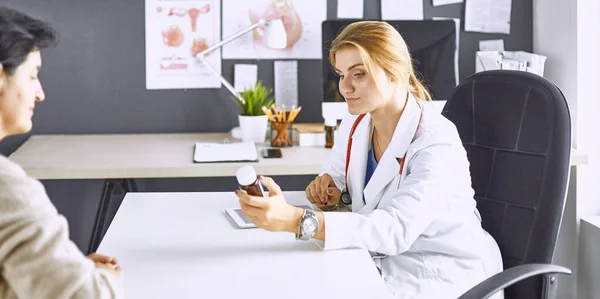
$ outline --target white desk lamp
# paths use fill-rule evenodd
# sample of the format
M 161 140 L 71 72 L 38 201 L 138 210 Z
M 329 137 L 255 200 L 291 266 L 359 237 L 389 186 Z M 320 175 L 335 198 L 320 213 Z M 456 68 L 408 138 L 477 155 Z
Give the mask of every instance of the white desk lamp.
M 223 85 L 242 103 L 245 103 L 245 101 L 230 83 L 217 72 L 206 60 L 206 56 L 211 52 L 247 33 L 263 25 L 267 25 L 261 39 L 263 45 L 268 48 L 277 49 L 284 49 L 287 45 L 287 35 L 281 19 L 266 20 L 262 19 L 256 23 L 242 30 L 228 38 L 208 48 L 200 53 L 196 56 L 211 73 L 218 78 Z

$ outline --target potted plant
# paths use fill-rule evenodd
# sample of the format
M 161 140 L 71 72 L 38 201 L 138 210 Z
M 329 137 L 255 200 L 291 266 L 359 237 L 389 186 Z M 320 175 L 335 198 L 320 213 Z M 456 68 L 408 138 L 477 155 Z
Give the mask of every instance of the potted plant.
M 242 135 L 242 140 L 245 141 L 264 142 L 267 133 L 268 123 L 268 119 L 261 107 L 269 107 L 273 104 L 274 100 L 271 95 L 273 90 L 263 85 L 261 81 L 258 81 L 252 88 L 248 88 L 239 94 L 245 101 L 243 102 L 234 97 L 234 100 L 240 109 L 239 120 L 240 128 Z

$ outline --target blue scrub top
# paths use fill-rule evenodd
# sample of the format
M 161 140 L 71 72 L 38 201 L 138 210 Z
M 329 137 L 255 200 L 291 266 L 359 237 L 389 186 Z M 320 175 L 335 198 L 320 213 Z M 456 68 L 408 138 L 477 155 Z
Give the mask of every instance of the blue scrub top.
M 367 157 L 367 164 L 366 171 L 365 182 L 364 186 L 366 187 L 372 176 L 374 172 L 377 167 L 378 163 L 375 158 L 374 149 L 374 148 L 373 144 L 372 144 Z M 366 201 L 364 197 L 364 191 L 363 193 L 363 201 L 366 205 Z

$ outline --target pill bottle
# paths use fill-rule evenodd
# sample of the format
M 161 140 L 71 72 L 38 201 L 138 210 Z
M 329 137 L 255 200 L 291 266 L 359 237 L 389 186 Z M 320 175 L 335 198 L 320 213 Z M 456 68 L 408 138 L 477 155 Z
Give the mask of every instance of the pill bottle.
M 334 117 L 329 119 L 325 119 L 325 147 L 328 148 L 332 148 L 334 144 L 334 138 L 335 132 L 337 125 L 337 121 Z
M 250 195 L 255 196 L 266 197 L 265 192 L 263 187 L 256 173 L 255 169 L 251 166 L 243 166 L 236 171 L 236 176 L 240 189 L 246 191 Z

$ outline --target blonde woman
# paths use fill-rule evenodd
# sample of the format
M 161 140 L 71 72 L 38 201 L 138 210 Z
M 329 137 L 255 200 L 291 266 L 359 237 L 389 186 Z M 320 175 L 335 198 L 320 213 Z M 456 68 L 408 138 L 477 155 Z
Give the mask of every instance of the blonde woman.
M 76 298 L 122 298 L 121 272 L 116 259 L 98 254 L 84 256 L 69 239 L 67 223 L 64 217 L 60 215 L 50 201 L 42 184 L 26 174 L 22 168 L 0 155 L 0 298 L 33 298 L 37 299 Z M 41 65 L 40 50 L 54 43 L 57 35 L 47 24 L 14 10 L 0 7 L 0 140 L 11 135 L 27 133 L 32 127 L 32 117 L 36 103 L 44 100 L 45 96 L 38 75 Z
M 260 227 L 270 230 L 282 230 L 295 233 L 300 240 L 316 239 L 325 250 L 348 248 L 365 248 L 375 256 L 374 261 L 390 291 L 398 298 L 456 298 L 478 283 L 502 270 L 502 259 L 496 242 L 482 227 L 471 184 L 468 160 L 455 126 L 425 103 L 431 96 L 415 76 L 408 49 L 400 34 L 386 22 L 363 21 L 347 25 L 332 43 L 329 58 L 339 77 L 339 90 L 346 100 L 350 115 L 342 120 L 329 161 L 325 164 L 322 172 L 306 189 L 307 199 L 323 209 L 332 206 L 344 205 L 352 212 L 313 212 L 287 205 L 278 186 L 270 179 L 262 179 L 271 192 L 268 199 L 249 196 L 245 193 L 237 191 L 244 214 Z M 498 293 L 496 298 L 502 298 L 504 293 Z

